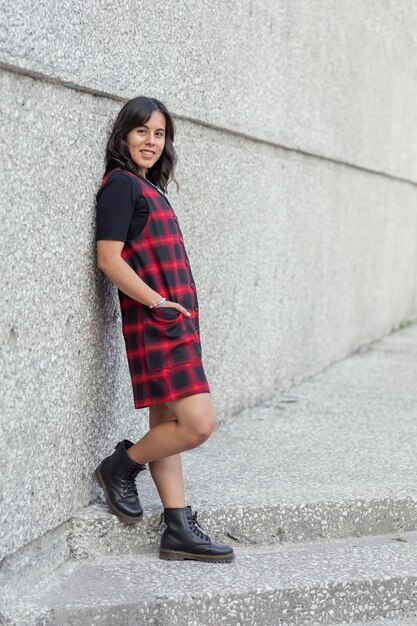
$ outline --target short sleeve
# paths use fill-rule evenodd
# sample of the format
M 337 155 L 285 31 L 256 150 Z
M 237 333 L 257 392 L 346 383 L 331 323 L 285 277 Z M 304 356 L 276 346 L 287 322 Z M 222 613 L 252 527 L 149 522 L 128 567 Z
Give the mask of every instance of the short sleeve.
M 129 227 L 135 210 L 136 198 L 131 178 L 129 175 L 122 172 L 116 172 L 110 175 L 108 179 L 99 190 L 96 196 L 96 240 L 104 239 L 109 240 L 115 240 L 126 242 Z

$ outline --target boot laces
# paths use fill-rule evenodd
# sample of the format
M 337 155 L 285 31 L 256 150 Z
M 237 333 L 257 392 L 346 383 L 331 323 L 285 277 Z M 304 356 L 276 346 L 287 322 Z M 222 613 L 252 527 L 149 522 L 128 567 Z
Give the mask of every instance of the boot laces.
M 188 517 L 189 525 L 193 533 L 197 535 L 199 538 L 209 540 L 209 539 L 208 535 L 203 532 L 204 529 L 202 528 L 197 520 L 197 511 L 195 511 L 192 515 Z
M 135 479 L 139 472 L 147 468 L 145 465 L 140 465 L 140 467 L 134 467 L 126 470 L 125 473 L 121 479 L 121 483 L 123 490 L 125 496 L 131 496 L 135 495 L 138 496 L 138 492 L 136 484 Z

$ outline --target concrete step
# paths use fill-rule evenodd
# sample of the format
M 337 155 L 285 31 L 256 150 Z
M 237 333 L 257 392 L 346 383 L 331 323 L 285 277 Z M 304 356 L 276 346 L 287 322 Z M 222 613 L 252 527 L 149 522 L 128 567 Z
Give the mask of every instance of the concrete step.
M 391 619 L 411 619 L 417 612 L 417 532 L 410 532 L 400 541 L 391 535 L 302 544 L 238 547 L 234 562 L 226 564 L 199 563 L 194 561 L 166 562 L 151 554 L 100 557 L 82 562 L 71 560 L 24 595 L 7 591 L 8 603 L 3 609 L 3 623 L 13 626 L 33 625 L 84 626 L 97 623 L 101 626 L 129 625 L 148 625 L 169 626 L 173 624 L 205 626 L 233 625 L 307 625 L 352 623 L 385 617 Z
M 241 545 L 267 545 L 313 541 L 326 541 L 337 538 L 373 535 L 394 531 L 399 539 L 406 532 L 417 528 L 417 498 L 387 493 L 386 498 L 368 499 L 363 496 L 361 500 L 305 501 L 296 506 L 280 505 L 265 507 L 243 507 L 236 505 L 221 509 L 202 508 L 198 510 L 198 522 L 215 542 L 227 543 L 235 547 Z M 126 525 L 110 512 L 105 503 L 95 503 L 72 518 L 67 540 L 72 559 L 82 559 L 111 554 L 139 554 L 157 549 L 163 529 L 158 524 L 158 515 L 162 508 L 144 514 L 143 520 L 134 526 Z

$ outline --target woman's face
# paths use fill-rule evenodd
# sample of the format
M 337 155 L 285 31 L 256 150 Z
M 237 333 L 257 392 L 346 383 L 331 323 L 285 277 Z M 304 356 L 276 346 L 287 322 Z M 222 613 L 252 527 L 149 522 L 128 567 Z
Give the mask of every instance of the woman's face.
M 166 121 L 164 115 L 158 110 L 154 110 L 148 121 L 142 126 L 136 127 L 129 132 L 126 137 L 126 142 L 132 159 L 136 164 L 141 175 L 146 176 L 147 170 L 155 164 L 161 155 L 165 144 Z

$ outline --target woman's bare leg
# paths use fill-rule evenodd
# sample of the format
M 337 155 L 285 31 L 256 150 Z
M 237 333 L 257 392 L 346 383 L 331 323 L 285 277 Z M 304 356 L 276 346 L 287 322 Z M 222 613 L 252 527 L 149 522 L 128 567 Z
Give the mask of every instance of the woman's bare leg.
M 183 476 L 181 455 L 179 453 L 150 462 L 149 467 L 153 479 L 164 507 L 169 508 L 185 507 L 185 500 Z M 163 403 L 149 406 L 149 425 L 151 429 L 160 424 L 172 421 L 176 419 L 173 413 L 165 403 Z
M 145 436 L 127 450 L 127 454 L 136 462 L 144 464 L 173 455 L 198 446 L 209 438 L 215 427 L 216 419 L 209 391 L 165 403 L 175 416 L 175 420 L 158 424 L 149 430 Z

